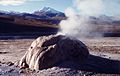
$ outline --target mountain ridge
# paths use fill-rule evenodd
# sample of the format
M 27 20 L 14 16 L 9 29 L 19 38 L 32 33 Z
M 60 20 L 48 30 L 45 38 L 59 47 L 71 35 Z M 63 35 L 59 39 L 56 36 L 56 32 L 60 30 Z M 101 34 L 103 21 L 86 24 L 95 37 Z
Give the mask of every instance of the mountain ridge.
M 40 16 L 45 16 L 49 18 L 54 17 L 65 17 L 65 14 L 62 12 L 56 10 L 50 7 L 45 7 L 43 8 L 39 11 L 35 11 L 33 14 Z

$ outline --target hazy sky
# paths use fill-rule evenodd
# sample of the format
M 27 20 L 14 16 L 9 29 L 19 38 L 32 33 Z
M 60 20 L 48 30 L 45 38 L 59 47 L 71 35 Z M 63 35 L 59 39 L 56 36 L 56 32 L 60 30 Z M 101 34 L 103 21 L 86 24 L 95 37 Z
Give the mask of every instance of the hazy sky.
M 0 0 L 0 10 L 9 10 L 23 12 L 32 12 L 36 10 L 40 10 L 42 8 L 46 6 L 46 7 L 50 7 L 63 12 L 66 8 L 72 5 L 72 0 L 19 0 L 15 2 L 16 1 L 7 0 L 3 0 L 3 2 Z
M 47 7 L 51 7 L 57 10 L 64 12 L 64 10 L 68 7 L 72 7 L 73 5 L 73 0 L 0 0 L 0 10 L 9 11 L 25 12 L 34 12 L 35 10 L 39 10 L 44 7 L 46 6 Z M 104 9 L 103 13 L 107 15 L 120 15 L 120 0 L 102 0 L 104 4 Z

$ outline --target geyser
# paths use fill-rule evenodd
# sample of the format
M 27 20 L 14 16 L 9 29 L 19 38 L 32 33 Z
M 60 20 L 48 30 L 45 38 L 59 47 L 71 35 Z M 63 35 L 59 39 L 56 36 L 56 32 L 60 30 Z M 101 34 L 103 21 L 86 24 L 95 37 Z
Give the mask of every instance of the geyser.
M 70 7 L 65 10 L 65 14 L 67 18 L 66 20 L 61 21 L 59 25 L 60 25 L 61 28 L 59 29 L 61 30 L 60 33 L 61 33 L 68 36 L 78 37 L 79 39 L 79 37 L 94 36 L 102 36 L 102 34 L 94 31 L 96 31 L 96 25 L 90 23 L 90 17 L 94 16 L 96 17 L 102 14 L 103 11 L 102 11 L 104 7 L 103 5 L 103 1 L 101 0 L 75 0 L 74 5 L 74 7 Z M 73 9 L 74 8 L 75 8 L 77 9 Z M 77 10 L 77 13 L 76 11 Z
M 89 53 L 87 47 L 80 41 L 76 39 L 71 38 L 61 35 L 52 35 L 50 36 L 43 36 L 38 38 L 34 41 L 33 42 L 26 53 L 21 59 L 19 63 L 19 65 L 23 67 L 27 67 L 33 70 L 40 70 L 50 68 L 58 65 L 62 63 L 63 62 L 67 61 L 76 62 L 83 63 L 88 57 Z

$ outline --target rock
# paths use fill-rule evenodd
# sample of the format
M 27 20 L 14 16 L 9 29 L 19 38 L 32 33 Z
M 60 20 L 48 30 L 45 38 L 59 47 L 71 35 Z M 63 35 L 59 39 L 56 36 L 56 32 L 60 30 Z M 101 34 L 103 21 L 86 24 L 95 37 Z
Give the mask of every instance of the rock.
M 19 70 L 19 73 L 24 73 L 24 71 L 23 70 Z
M 10 62 L 5 63 L 9 66 L 15 65 L 13 64 L 15 63 Z
M 87 47 L 80 41 L 74 38 L 70 38 L 65 36 L 59 35 L 52 35 L 48 36 L 43 36 L 38 38 L 34 41 L 33 42 L 26 53 L 25 54 L 21 59 L 19 63 L 19 66 L 26 67 L 28 67 L 33 70 L 40 70 L 49 68 L 54 66 L 60 63 L 68 60 L 77 61 L 81 62 L 81 63 L 85 61 L 87 58 L 89 54 Z
M 19 61 L 15 61 L 14 64 L 16 67 L 19 66 Z
M 16 69 L 12 69 L 8 70 L 8 73 L 10 73 L 14 71 Z

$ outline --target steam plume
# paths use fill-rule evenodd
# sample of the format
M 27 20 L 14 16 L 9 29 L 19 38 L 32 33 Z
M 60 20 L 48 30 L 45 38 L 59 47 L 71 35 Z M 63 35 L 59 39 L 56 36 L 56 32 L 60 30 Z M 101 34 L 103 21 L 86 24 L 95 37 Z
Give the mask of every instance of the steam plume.
M 69 36 L 78 37 L 83 37 L 90 36 L 101 35 L 99 34 L 94 33 L 95 29 L 95 25 L 90 24 L 90 17 L 93 16 L 100 16 L 98 15 L 102 14 L 103 4 L 102 0 L 75 0 L 74 5 L 73 3 L 73 7 L 70 7 L 65 10 L 65 14 L 67 18 L 67 20 L 63 20 L 60 22 L 61 32 L 61 33 Z M 72 9 L 75 8 L 77 9 Z M 75 11 L 77 10 L 78 12 Z

